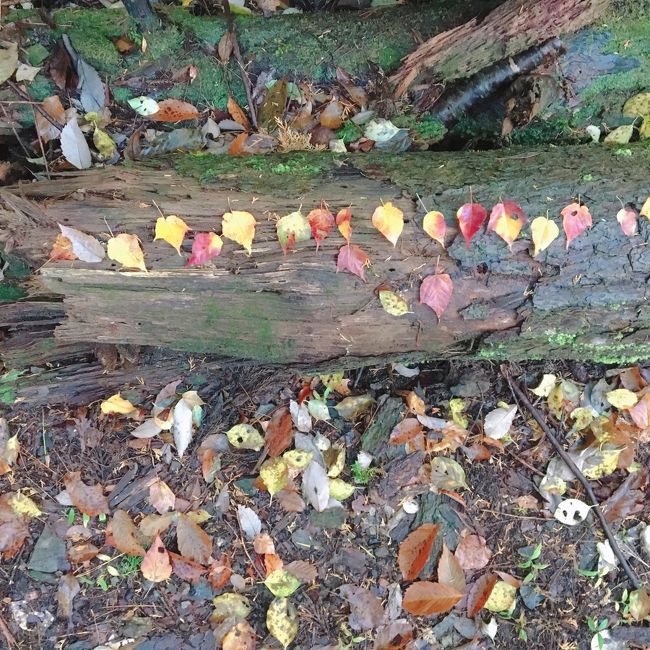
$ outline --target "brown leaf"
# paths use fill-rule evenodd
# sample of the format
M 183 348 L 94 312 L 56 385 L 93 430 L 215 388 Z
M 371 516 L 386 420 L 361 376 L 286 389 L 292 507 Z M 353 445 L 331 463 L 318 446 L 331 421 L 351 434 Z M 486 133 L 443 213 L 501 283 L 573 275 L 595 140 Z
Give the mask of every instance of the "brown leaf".
M 35 123 L 38 134 L 44 144 L 61 136 L 61 130 L 55 126 L 45 117 L 39 112 L 35 110 Z M 58 95 L 56 95 L 45 98 L 41 104 L 41 108 L 55 121 L 62 125 L 66 123 L 65 110 Z
M 144 577 L 153 582 L 163 582 L 170 578 L 172 573 L 172 568 L 169 554 L 165 548 L 159 536 L 157 536 L 153 544 L 147 551 L 141 564 L 141 570 Z
M 605 518 L 609 524 L 622 523 L 625 518 L 631 515 L 641 513 L 644 509 L 646 500 L 645 489 L 647 484 L 648 470 L 644 468 L 639 471 L 629 475 L 617 489 L 601 506 Z
M 65 619 L 71 619 L 73 612 L 73 599 L 80 591 L 80 585 L 76 577 L 72 574 L 66 574 L 60 577 L 57 592 L 57 602 L 58 606 L 57 613 L 57 617 Z
M 275 412 L 268 424 L 265 434 L 265 440 L 269 457 L 273 458 L 278 456 L 288 449 L 291 445 L 293 440 L 292 421 L 291 415 L 287 407 L 282 407 Z
M 0 520 L 0 550 L 0 555 L 6 561 L 14 557 L 20 550 L 29 535 L 29 530 L 27 524 L 21 519 L 17 518 L 13 518 L 5 521 Z
M 212 539 L 204 530 L 185 515 L 180 514 L 177 524 L 177 540 L 179 551 L 183 556 L 201 564 L 206 565 L 209 561 L 212 551 Z
M 276 119 L 280 119 L 283 117 L 288 98 L 288 84 L 286 79 L 283 78 L 276 81 L 272 87 L 268 89 L 258 111 L 258 121 L 260 126 L 270 131 L 276 130 L 277 126 Z
M 175 520 L 178 515 L 175 513 L 168 513 L 163 515 L 151 514 L 143 518 L 139 523 L 138 528 L 141 535 L 147 540 L 153 540 L 156 536 L 161 535 L 168 529 Z
M 430 556 L 432 548 L 440 528 L 439 524 L 434 524 L 428 523 L 421 526 L 406 537 L 400 545 L 398 557 L 398 564 L 403 575 L 404 580 L 413 580 L 417 578 L 423 569 Z
M 197 456 L 201 464 L 201 469 L 203 477 L 206 483 L 211 483 L 215 480 L 217 473 L 221 467 L 221 455 L 224 449 L 222 442 L 223 434 L 211 434 L 202 440 L 201 444 L 197 451 Z
M 75 545 L 70 548 L 67 553 L 68 558 L 72 564 L 83 564 L 96 557 L 99 553 L 100 549 L 88 542 L 84 542 Z
M 308 561 L 296 560 L 286 565 L 285 569 L 304 584 L 310 584 L 316 581 L 318 573 L 316 567 Z
M 415 439 L 420 434 L 423 432 L 423 428 L 419 421 L 415 418 L 407 418 L 395 426 L 391 432 L 389 440 L 389 444 L 396 445 L 404 444 Z
M 239 124 L 244 127 L 245 131 L 249 132 L 253 130 L 249 120 L 247 116 L 243 110 L 232 96 L 228 96 L 227 109 L 233 119 Z
M 236 623 L 225 635 L 222 642 L 222 650 L 255 650 L 256 646 L 256 636 L 255 632 L 249 623 L 245 620 Z
M 320 124 L 325 127 L 335 130 L 341 127 L 343 122 L 344 108 L 343 104 L 338 101 L 334 100 L 329 102 L 321 112 L 320 117 Z
M 486 540 L 481 536 L 470 534 L 462 535 L 455 551 L 455 556 L 463 570 L 474 570 L 483 568 L 487 565 L 491 557 L 491 552 L 486 544 Z
M 443 541 L 442 552 L 438 567 L 438 581 L 442 584 L 450 586 L 460 593 L 464 593 L 466 589 L 466 585 L 464 572 L 458 561 L 450 551 Z
M 306 505 L 303 499 L 297 492 L 291 491 L 285 489 L 279 492 L 274 496 L 284 510 L 288 512 L 301 512 L 305 510 Z
M 479 612 L 483 607 L 491 595 L 492 591 L 498 580 L 498 575 L 488 573 L 484 575 L 476 582 L 470 588 L 467 600 L 467 610 L 469 618 L 475 618 Z
M 234 48 L 234 34 L 230 31 L 226 31 L 220 40 L 217 46 L 217 52 L 219 60 L 225 65 L 229 62 L 231 56 Z M 228 107 L 228 109 L 232 116 L 232 113 Z
M 192 584 L 196 584 L 200 581 L 201 577 L 208 570 L 199 564 L 182 556 L 171 552 L 167 552 L 171 560 L 173 573 L 182 580 Z
M 103 493 L 103 487 L 98 484 L 91 486 L 85 484 L 81 481 L 80 472 L 69 472 L 64 478 L 64 484 L 67 491 L 74 506 L 78 508 L 82 513 L 92 517 L 101 514 L 106 514 L 110 511 L 107 499 Z
M 232 574 L 230 557 L 224 553 L 223 553 L 209 565 L 207 578 L 209 583 L 214 590 L 222 589 L 228 582 Z
M 117 510 L 114 514 L 109 525 L 113 543 L 116 549 L 123 553 L 132 556 L 145 556 L 145 550 L 139 540 L 139 533 L 127 512 L 123 510 Z
M 379 598 L 368 590 L 354 585 L 343 585 L 338 589 L 342 596 L 347 599 L 350 605 L 350 611 L 349 624 L 352 629 L 357 631 L 366 630 L 371 630 L 378 626 L 382 621 L 384 616 L 384 609 Z
M 266 533 L 258 533 L 255 538 L 253 544 L 255 552 L 260 555 L 275 554 L 275 547 L 273 541 L 270 536 Z
M 427 616 L 444 613 L 452 609 L 461 599 L 463 594 L 450 586 L 426 581 L 420 581 L 414 583 L 406 590 L 403 601 L 403 608 L 410 613 L 414 615 Z
M 191 104 L 177 99 L 165 99 L 158 103 L 159 109 L 156 113 L 152 114 L 147 118 L 155 121 L 166 122 L 176 122 L 194 119 L 198 117 L 199 113 L 197 108 Z
M 393 621 L 383 626 L 378 629 L 374 641 L 373 650 L 404 650 L 408 647 L 413 638 L 413 628 L 411 624 L 403 620 Z
M 149 486 L 149 501 L 159 514 L 164 514 L 171 510 L 173 511 L 175 507 L 176 498 L 174 494 L 167 484 L 159 479 Z

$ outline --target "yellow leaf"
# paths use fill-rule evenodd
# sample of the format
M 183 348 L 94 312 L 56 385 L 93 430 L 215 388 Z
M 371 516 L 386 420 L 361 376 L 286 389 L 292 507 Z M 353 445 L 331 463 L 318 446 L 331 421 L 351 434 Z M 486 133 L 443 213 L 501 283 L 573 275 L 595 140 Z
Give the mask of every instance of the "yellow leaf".
M 591 424 L 594 418 L 594 411 L 592 407 L 578 407 L 571 412 L 570 416 L 573 420 L 572 431 L 581 431 Z
M 213 599 L 214 610 L 210 617 L 210 621 L 214 623 L 220 623 L 228 618 L 233 617 L 244 619 L 250 614 L 251 609 L 248 599 L 241 595 L 234 593 L 225 593 Z
M 180 248 L 186 233 L 190 229 L 184 221 L 175 215 L 171 215 L 166 217 L 159 217 L 156 222 L 155 235 L 154 240 L 162 239 L 176 249 L 179 255 L 181 254 Z
M 444 239 L 446 231 L 446 223 L 443 214 L 438 211 L 429 211 L 424 217 L 422 226 L 424 231 L 433 239 L 439 243 L 445 249 L 445 243 Z
M 12 467 L 17 461 L 20 449 L 20 445 L 18 440 L 18 436 L 17 434 L 6 439 L 3 447 L 0 437 L 0 475 L 10 472 Z
M 648 197 L 641 208 L 640 215 L 645 217 L 650 220 L 650 197 Z
M 464 413 L 467 406 L 466 401 L 460 398 L 454 398 L 449 401 L 449 406 L 452 418 L 455 423 L 466 430 L 468 426 L 468 420 Z
M 330 497 L 331 497 L 339 501 L 343 501 L 353 495 L 356 487 L 338 478 L 330 478 L 329 483 Z
M 650 115 L 650 92 L 643 92 L 645 93 L 640 93 L 632 97 L 626 101 L 623 107 L 623 114 L 628 117 L 636 117 Z
M 147 270 L 144 261 L 144 255 L 137 236 L 123 233 L 109 239 L 107 246 L 107 254 L 109 258 L 120 263 L 123 267 L 130 268 L 136 268 L 146 272 Z
M 200 509 L 195 511 L 188 511 L 186 514 L 187 518 L 198 525 L 206 522 L 211 519 L 212 515 L 204 509 Z
M 244 247 L 250 256 L 252 243 L 255 235 L 255 231 L 256 221 L 253 215 L 248 212 L 242 211 L 233 211 L 224 214 L 222 224 L 222 235 L 227 238 L 232 240 Z
M 637 395 L 630 390 L 624 388 L 607 392 L 605 396 L 608 402 L 613 406 L 619 409 L 625 409 L 632 408 L 638 401 Z
M 266 617 L 266 624 L 268 629 L 272 636 L 280 642 L 285 649 L 290 645 L 297 636 L 299 624 L 295 608 L 289 602 L 287 598 L 276 598 L 270 603 Z
M 287 485 L 288 479 L 288 466 L 286 461 L 282 458 L 270 458 L 264 462 L 260 469 L 260 476 L 271 496 L 283 489 Z
M 299 588 L 301 584 L 299 580 L 285 569 L 277 569 L 268 575 L 264 583 L 274 596 L 279 597 L 287 597 L 294 593 Z
M 241 449 L 248 449 L 258 451 L 264 446 L 264 440 L 259 432 L 250 424 L 238 424 L 231 428 L 226 434 L 230 443 L 235 447 Z
M 381 290 L 379 293 L 379 299 L 385 311 L 391 315 L 400 316 L 410 312 L 406 301 L 395 293 L 387 290 Z
M 43 513 L 33 500 L 20 492 L 17 492 L 10 497 L 9 502 L 14 512 L 19 515 L 23 515 L 29 518 L 34 518 L 39 516 Z
M 117 414 L 126 415 L 132 413 L 135 409 L 134 405 L 129 401 L 121 397 L 119 393 L 117 393 L 101 403 L 101 411 L 105 414 Z
M 105 158 L 110 159 L 114 154 L 116 150 L 116 144 L 110 136 L 96 125 L 93 134 L 93 142 L 99 153 Z
M 331 445 L 331 447 L 323 452 L 324 459 L 326 464 L 327 474 L 330 478 L 335 478 L 339 476 L 345 467 L 345 461 L 346 455 L 344 446 Z
M 494 612 L 502 612 L 509 611 L 515 603 L 517 588 L 510 584 L 504 581 L 498 581 L 492 590 L 489 597 L 484 606 L 487 610 Z
M 403 212 L 398 208 L 394 206 L 389 202 L 376 208 L 372 216 L 372 224 L 379 232 L 395 246 L 402 232 L 404 225 Z
M 609 443 L 600 446 L 600 447 L 590 460 L 589 465 L 585 465 L 582 469 L 584 476 L 591 480 L 598 480 L 603 477 L 612 474 L 617 468 L 620 455 L 624 447 L 617 447 Z
M 639 136 L 640 140 L 646 140 L 650 139 L 650 113 L 643 116 L 643 120 L 639 129 Z
M 288 451 L 283 454 L 283 458 L 290 467 L 301 470 L 306 468 L 309 465 L 313 458 L 313 453 L 308 451 L 296 449 Z
M 633 136 L 634 130 L 634 124 L 618 126 L 606 136 L 603 142 L 607 144 L 627 144 Z
M 541 216 L 534 219 L 531 224 L 532 240 L 535 246 L 534 255 L 532 256 L 536 256 L 541 252 L 547 248 L 559 235 L 559 229 L 556 223 L 552 220 L 546 217 Z
M 311 228 L 308 221 L 299 210 L 279 219 L 276 225 L 277 236 L 284 253 L 293 248 L 295 242 L 308 241 L 311 237 Z
M 540 397 L 548 397 L 551 391 L 554 387 L 557 379 L 554 374 L 544 374 L 538 386 L 530 391 Z

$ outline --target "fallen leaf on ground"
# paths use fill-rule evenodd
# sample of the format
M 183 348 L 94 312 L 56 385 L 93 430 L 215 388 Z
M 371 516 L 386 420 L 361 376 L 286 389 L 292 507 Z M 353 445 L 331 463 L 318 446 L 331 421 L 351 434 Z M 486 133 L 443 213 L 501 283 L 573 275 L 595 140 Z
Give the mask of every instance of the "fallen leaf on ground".
M 535 257 L 541 252 L 550 246 L 555 239 L 559 236 L 559 229 L 556 223 L 547 217 L 540 216 L 534 219 L 531 223 L 531 228 L 532 240 L 535 248 L 533 255 Z
M 211 587 L 215 590 L 223 589 L 229 581 L 232 573 L 230 557 L 227 554 L 221 553 L 218 558 L 211 563 L 208 569 L 207 579 Z
M 432 459 L 431 464 L 431 485 L 440 490 L 455 490 L 459 488 L 467 488 L 465 472 L 461 465 L 452 458 L 439 456 Z
M 243 423 L 234 426 L 230 430 L 226 432 L 229 442 L 235 447 L 239 449 L 244 449 L 258 451 L 264 446 L 264 440 L 259 432 L 251 424 Z
M 73 601 L 76 595 L 80 592 L 81 588 L 77 579 L 71 572 L 62 576 L 59 580 L 57 591 L 57 614 L 60 618 L 71 619 L 73 612 Z
M 624 234 L 629 237 L 633 236 L 637 234 L 637 220 L 638 214 L 635 208 L 632 205 L 628 204 L 617 212 L 616 218 Z
M 336 220 L 336 224 L 340 233 L 349 244 L 351 237 L 351 223 L 352 213 L 350 208 L 343 208 L 337 213 Z M 650 208 L 647 213 L 650 215 Z M 648 200 L 650 203 L 650 198 Z
M 275 598 L 269 605 L 266 616 L 266 624 L 268 629 L 271 634 L 285 649 L 293 642 L 297 635 L 299 626 L 297 614 L 293 605 L 289 602 L 287 598 Z
M 2 40 L 0 43 L 0 84 L 1 84 L 8 80 L 14 73 L 18 65 L 18 43 Z
M 268 454 L 271 458 L 279 456 L 290 447 L 293 440 L 292 419 L 291 415 L 285 406 L 275 411 L 268 424 L 265 434 L 265 441 Z
M 435 211 L 430 211 L 423 217 L 423 230 L 433 239 L 439 243 L 445 249 L 445 244 L 446 224 L 444 216 L 441 212 Z
M 285 569 L 304 584 L 309 584 L 315 582 L 318 576 L 318 571 L 315 565 L 309 562 L 301 560 L 296 560 L 286 565 Z
M 370 266 L 370 259 L 366 253 L 358 246 L 353 244 L 347 244 L 340 248 L 337 260 L 337 273 L 343 270 L 358 276 L 365 282 L 365 267 Z
M 294 247 L 295 243 L 309 240 L 311 237 L 311 228 L 309 222 L 299 210 L 280 218 L 277 222 L 276 227 L 278 240 L 284 253 L 285 254 Z
M 475 203 L 468 203 L 463 205 L 458 209 L 456 214 L 459 224 L 459 228 L 465 239 L 467 248 L 469 249 L 471 241 L 474 236 L 478 231 L 487 217 L 487 211 L 482 205 Z
M 554 516 L 557 520 L 566 525 L 572 526 L 584 521 L 588 515 L 590 510 L 590 506 L 582 501 L 577 499 L 564 499 L 557 507 L 554 513 Z
M 500 407 L 487 414 L 484 420 L 484 431 L 485 435 L 492 439 L 499 440 L 505 437 L 509 432 L 517 412 L 517 406 L 510 406 L 506 407 Z
M 35 111 L 35 124 L 38 136 L 41 138 L 44 144 L 50 141 L 60 137 L 61 130 L 50 122 L 47 118 L 43 116 L 40 112 Z M 54 95 L 44 99 L 40 107 L 55 121 L 63 125 L 66 121 L 65 110 L 58 95 Z
M 102 413 L 107 414 L 112 414 L 129 415 L 135 412 L 136 410 L 135 406 L 129 401 L 121 397 L 121 394 L 117 393 L 101 403 L 100 408 Z
M 181 254 L 181 246 L 186 233 L 190 230 L 189 226 L 182 219 L 175 215 L 170 215 L 166 217 L 162 216 L 157 219 L 155 229 L 155 235 L 154 240 L 162 239 L 171 245 L 176 250 L 179 255 Z
M 132 109 L 141 116 L 150 116 L 156 113 L 160 110 L 159 104 L 152 98 L 145 96 L 140 96 L 127 100 L 127 102 Z
M 257 647 L 256 638 L 256 634 L 254 630 L 246 620 L 238 622 L 227 632 L 222 641 L 221 646 L 222 650 L 253 650 Z
M 113 542 L 117 550 L 130 556 L 145 556 L 145 550 L 139 540 L 138 530 L 133 523 L 128 513 L 123 510 L 117 510 L 114 514 L 110 522 L 110 533 Z
M 563 219 L 563 226 L 567 240 L 566 245 L 566 249 L 568 249 L 572 241 L 585 231 L 587 228 L 592 226 L 592 217 L 586 205 L 581 205 L 577 203 L 572 203 L 564 208 L 561 212 Z
M 265 586 L 277 597 L 287 597 L 294 593 L 301 585 L 300 581 L 293 575 L 284 569 L 278 569 L 269 575 L 264 582 Z
M 76 117 L 72 117 L 67 123 L 62 130 L 60 136 L 61 149 L 64 157 L 69 163 L 78 169 L 87 169 L 91 167 L 92 163 L 91 153 L 89 147 L 81 130 L 78 125 Z
M 272 496 L 286 487 L 289 479 L 288 466 L 284 459 L 278 457 L 267 459 L 260 468 L 260 477 L 269 493 Z
M 445 273 L 438 273 L 428 276 L 423 280 L 420 289 L 420 303 L 429 306 L 436 314 L 439 320 L 449 304 L 453 290 L 453 284 L 450 276 Z
M 245 619 L 250 614 L 251 610 L 249 600 L 245 597 L 236 593 L 226 593 L 218 596 L 213 599 L 214 609 L 210 617 L 210 622 L 216 623 L 220 623 L 229 618 L 233 617 L 237 619 Z
M 430 616 L 447 612 L 453 608 L 461 599 L 463 594 L 450 586 L 426 581 L 418 581 L 409 586 L 404 595 L 403 604 L 403 608 L 410 613 L 417 616 Z
M 446 544 L 443 541 L 442 552 L 438 567 L 438 581 L 442 584 L 450 586 L 460 593 L 465 593 L 466 587 L 465 575 L 463 569 L 455 556 L 449 550 Z
M 399 317 L 409 312 L 409 307 L 407 302 L 401 297 L 392 291 L 388 290 L 379 290 L 379 298 L 383 308 L 388 314 Z
M 335 406 L 336 411 L 338 412 L 339 416 L 347 420 L 352 421 L 356 420 L 372 406 L 375 401 L 371 395 L 367 394 L 363 394 L 361 395 L 349 396 L 345 398 Z
M 523 227 L 527 221 L 527 218 L 521 207 L 515 202 L 511 201 L 504 201 L 494 205 L 491 211 L 487 229 L 493 231 L 507 243 L 511 251 L 512 245 L 517 238 Z
M 343 122 L 344 108 L 343 104 L 338 101 L 334 100 L 329 102 L 321 112 L 320 117 L 320 125 L 335 130 L 340 128 Z
M 409 534 L 400 544 L 398 556 L 398 564 L 402 573 L 404 580 L 408 581 L 415 580 L 420 574 L 427 562 L 440 528 L 438 524 L 424 524 Z
M 468 571 L 482 569 L 489 563 L 491 556 L 491 550 L 487 547 L 486 540 L 482 537 L 475 534 L 466 534 L 462 535 L 454 554 L 460 565 L 463 569 Z
M 100 262 L 104 259 L 105 253 L 104 249 L 100 242 L 94 237 L 73 228 L 58 224 L 62 234 L 65 237 L 70 241 L 73 254 L 80 260 L 90 263 L 96 263 Z
M 197 108 L 188 102 L 176 99 L 165 99 L 158 103 L 158 110 L 148 116 L 151 120 L 163 122 L 176 122 L 194 119 L 198 117 L 199 113 Z
M 107 246 L 107 254 L 109 258 L 119 263 L 126 268 L 136 268 L 145 272 L 147 271 L 144 260 L 144 255 L 138 237 L 135 235 L 123 233 L 109 239 Z
M 252 541 L 261 533 L 262 525 L 259 516 L 249 507 L 238 505 L 237 508 L 237 515 L 240 527 L 245 536 Z
M 9 473 L 16 462 L 18 458 L 20 447 L 17 434 L 13 436 L 9 435 L 9 428 L 6 419 L 0 416 L 0 476 Z
M 625 388 L 617 389 L 610 391 L 605 394 L 608 403 L 619 409 L 629 409 L 635 406 L 638 402 L 638 398 L 636 394 L 630 390 Z
M 321 207 L 310 211 L 307 217 L 313 238 L 316 242 L 317 251 L 321 242 L 328 237 L 335 222 L 334 216 L 327 207 Z
M 172 567 L 169 555 L 162 542 L 159 535 L 157 536 L 152 546 L 148 549 L 140 566 L 143 576 L 148 580 L 155 583 L 165 581 L 169 579 L 172 573 Z
M 171 510 L 174 511 L 176 498 L 174 493 L 165 482 L 159 479 L 150 485 L 149 490 L 149 501 L 159 514 L 163 514 Z
M 199 525 L 195 523 L 186 515 L 180 513 L 177 523 L 177 538 L 178 548 L 182 556 L 203 565 L 207 565 L 212 552 L 212 539 Z
M 372 630 L 382 623 L 384 615 L 384 609 L 379 598 L 368 590 L 358 586 L 352 585 L 344 585 L 339 588 L 339 592 L 348 602 L 350 606 L 350 613 L 349 622 L 350 628 L 356 631 Z
M 484 605 L 487 610 L 494 612 L 510 611 L 516 600 L 517 588 L 505 581 L 497 581 L 492 589 L 488 598 Z
M 244 247 L 250 256 L 252 244 L 255 234 L 256 221 L 253 215 L 245 211 L 233 211 L 224 213 L 222 223 L 222 235 L 227 238 L 232 240 Z
M 103 492 L 103 487 L 98 484 L 92 486 L 84 484 L 81 480 L 81 476 L 80 472 L 70 472 L 64 476 L 64 484 L 67 491 L 74 506 L 78 508 L 81 512 L 91 517 L 101 514 L 106 514 L 110 511 L 107 499 Z
M 303 492 L 306 499 L 317 511 L 321 512 L 326 509 L 330 498 L 329 485 L 329 480 L 324 468 L 316 461 L 312 461 L 305 470 L 303 476 Z
M 294 400 L 290 400 L 290 412 L 294 426 L 301 432 L 308 433 L 312 430 L 312 420 L 306 402 L 299 403 Z
M 206 232 L 202 233 L 196 233 L 193 240 L 191 255 L 186 266 L 196 266 L 208 264 L 216 257 L 220 254 L 223 244 L 221 237 L 213 232 Z
M 404 228 L 403 211 L 396 207 L 390 202 L 385 204 L 376 208 L 372 216 L 372 224 L 383 236 L 395 246 Z
M 469 618 L 475 618 L 479 612 L 485 605 L 489 598 L 492 591 L 498 580 L 497 575 L 489 573 L 483 575 L 478 581 L 471 586 L 467 598 L 467 610 Z
M 172 572 L 183 581 L 193 584 L 198 584 L 202 577 L 208 571 L 198 563 L 194 561 L 172 552 L 168 552 L 172 566 Z

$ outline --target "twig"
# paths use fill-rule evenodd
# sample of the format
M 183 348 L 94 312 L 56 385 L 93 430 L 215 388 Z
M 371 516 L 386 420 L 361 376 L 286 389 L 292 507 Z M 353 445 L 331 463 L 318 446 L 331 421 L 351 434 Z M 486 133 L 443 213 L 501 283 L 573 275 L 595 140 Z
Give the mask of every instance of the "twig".
M 565 463 L 571 470 L 576 478 L 580 482 L 588 496 L 598 519 L 614 553 L 635 589 L 640 588 L 641 583 L 621 551 L 610 527 L 606 520 L 589 482 L 559 442 L 547 424 L 539 411 L 533 406 L 520 386 L 512 380 L 506 369 L 502 368 L 502 373 L 519 399 L 542 429 L 554 448 Z
M 13 81 L 7 80 L 6 83 L 20 96 L 24 99 L 29 101 L 40 114 L 46 119 L 55 127 L 60 130 L 65 126 L 61 124 L 46 111 L 26 93 L 21 90 Z
M 15 640 L 3 618 L 0 615 L 0 630 L 5 638 L 7 642 L 8 648 L 10 649 L 17 645 Z
M 234 22 L 230 7 L 228 0 L 222 0 L 222 4 L 226 17 L 228 25 L 228 30 L 232 37 L 233 53 L 242 73 L 242 79 L 245 89 L 252 127 L 257 130 L 258 126 L 255 106 L 252 94 L 252 85 L 244 64 L 236 33 Z
M 39 144 L 44 164 L 47 178 L 51 180 L 49 165 L 47 160 L 43 141 L 40 134 L 36 128 L 37 137 Z M 32 112 L 34 119 L 35 124 L 36 122 L 34 104 L 31 105 Z

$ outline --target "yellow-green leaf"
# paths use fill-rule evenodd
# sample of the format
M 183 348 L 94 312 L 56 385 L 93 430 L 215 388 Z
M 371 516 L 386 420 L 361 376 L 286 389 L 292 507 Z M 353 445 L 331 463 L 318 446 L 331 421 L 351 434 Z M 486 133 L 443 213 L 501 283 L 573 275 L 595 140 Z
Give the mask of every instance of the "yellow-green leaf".
M 35 502 L 29 497 L 18 491 L 9 498 L 9 502 L 13 510 L 16 514 L 25 516 L 29 518 L 34 518 L 40 516 L 42 512 Z
M 516 600 L 517 588 L 514 586 L 504 581 L 498 581 L 492 590 L 489 597 L 484 606 L 487 610 L 494 612 L 505 612 L 510 610 L 513 606 Z
M 468 427 L 468 420 L 464 412 L 467 406 L 466 401 L 460 398 L 452 398 L 449 402 L 449 406 L 452 419 L 457 425 L 465 429 Z
M 190 229 L 182 219 L 175 215 L 171 215 L 166 217 L 161 216 L 157 220 L 155 230 L 155 240 L 161 239 L 165 241 L 175 248 L 180 256 L 180 248 L 186 233 Z
M 98 152 L 105 158 L 110 159 L 114 154 L 116 150 L 116 144 L 110 136 L 96 125 L 93 134 L 93 142 Z
M 628 389 L 623 388 L 610 391 L 605 395 L 608 402 L 613 406 L 619 409 L 625 409 L 632 408 L 638 401 L 637 395 Z
M 606 136 L 603 142 L 607 144 L 628 144 L 633 135 L 634 131 L 634 124 L 618 126 Z
M 329 483 L 330 497 L 331 497 L 339 501 L 343 501 L 353 495 L 356 487 L 338 478 L 330 478 Z
M 294 593 L 301 585 L 300 581 L 290 573 L 284 569 L 277 569 L 268 575 L 264 583 L 274 596 L 279 597 L 287 597 Z
M 123 267 L 130 268 L 136 268 L 146 272 L 147 270 L 144 261 L 144 255 L 138 239 L 136 235 L 123 233 L 109 239 L 107 246 L 107 254 L 109 258 L 120 263 Z
M 248 449 L 258 451 L 264 446 L 264 440 L 260 433 L 251 425 L 246 423 L 236 425 L 229 430 L 226 434 L 230 443 L 235 447 L 239 449 Z
M 297 635 L 299 626 L 297 615 L 292 604 L 290 604 L 287 598 L 276 598 L 271 603 L 267 611 L 266 620 L 266 624 L 270 633 L 285 649 L 293 642 Z
M 300 470 L 304 469 L 309 465 L 313 458 L 313 453 L 305 450 L 296 449 L 288 451 L 283 454 L 283 458 L 290 467 Z
M 277 457 L 266 460 L 262 465 L 260 469 L 260 476 L 271 496 L 283 489 L 287 485 L 288 479 L 288 464 L 283 458 Z
M 295 242 L 308 241 L 311 237 L 311 228 L 308 221 L 302 213 L 298 210 L 281 218 L 277 221 L 276 227 L 278 240 L 284 253 L 293 248 Z
M 644 92 L 633 96 L 626 101 L 623 107 L 623 114 L 628 117 L 636 117 L 650 115 L 650 92 Z
M 395 293 L 388 290 L 381 290 L 379 293 L 379 299 L 385 311 L 391 315 L 396 316 L 400 316 L 410 312 L 406 301 Z
M 216 597 L 213 600 L 214 610 L 210 617 L 211 622 L 218 623 L 222 622 L 227 618 L 234 617 L 244 619 L 250 614 L 251 609 L 248 599 L 239 594 L 233 593 L 227 593 Z

